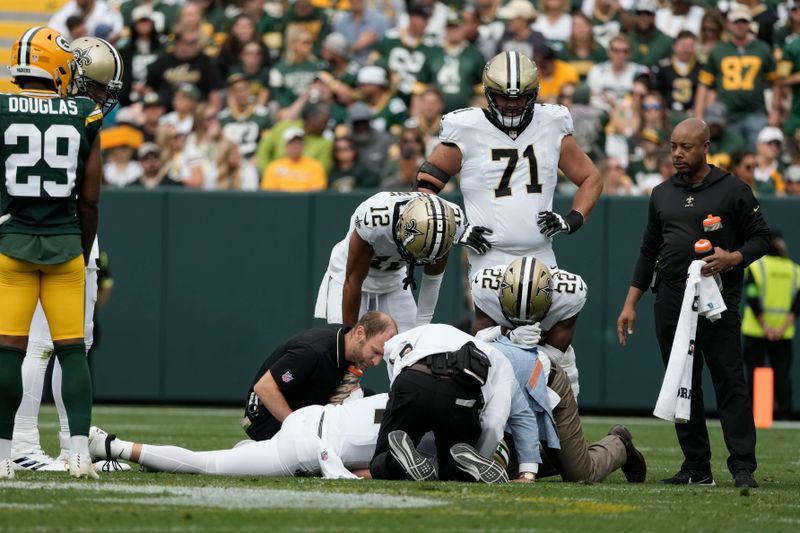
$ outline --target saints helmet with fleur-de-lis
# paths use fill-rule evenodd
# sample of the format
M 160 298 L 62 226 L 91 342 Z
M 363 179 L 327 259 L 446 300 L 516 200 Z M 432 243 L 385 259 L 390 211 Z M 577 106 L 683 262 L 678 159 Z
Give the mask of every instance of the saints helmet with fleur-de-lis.
M 70 89 L 70 96 L 87 96 L 96 102 L 101 108 L 104 115 L 109 113 L 118 102 L 118 94 L 122 87 L 123 62 L 117 50 L 111 44 L 104 40 L 96 37 L 82 37 L 74 40 L 71 44 L 74 54 L 76 70 Z
M 507 267 L 502 278 L 499 296 L 502 312 L 509 321 L 516 325 L 532 324 L 541 321 L 549 309 L 552 302 L 553 285 L 551 272 L 543 262 L 530 256 L 516 258 Z
M 394 235 L 401 256 L 407 261 L 414 264 L 431 263 L 445 256 L 453 245 L 456 231 L 455 211 L 449 204 L 436 196 L 425 194 L 412 200 L 405 204 L 394 228 Z

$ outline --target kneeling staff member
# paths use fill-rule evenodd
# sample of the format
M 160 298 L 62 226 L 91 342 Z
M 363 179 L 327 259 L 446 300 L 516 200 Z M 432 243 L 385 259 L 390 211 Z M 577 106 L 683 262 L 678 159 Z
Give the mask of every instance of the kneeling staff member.
M 391 385 L 389 397 L 370 468 L 373 478 L 383 479 L 446 480 L 478 480 L 489 483 L 508 481 L 505 471 L 497 462 L 487 459 L 497 448 L 507 422 L 520 441 L 531 445 L 529 449 L 522 447 L 518 450 L 520 464 L 525 465 L 532 460 L 538 446 L 536 422 L 515 380 L 513 371 L 507 360 L 489 345 L 451 326 L 439 324 L 431 324 L 414 328 L 387 341 L 384 349 Z M 416 447 L 427 431 L 433 431 L 437 450 L 438 469 L 434 462 L 417 451 Z
M 352 328 L 337 324 L 307 330 L 291 338 L 274 350 L 260 368 L 249 391 L 242 426 L 249 437 L 255 441 L 270 439 L 278 432 L 284 419 L 295 410 L 306 406 L 327 404 L 342 382 L 350 366 L 365 370 L 380 363 L 385 341 L 398 332 L 395 323 L 389 315 L 376 311 L 369 311 Z

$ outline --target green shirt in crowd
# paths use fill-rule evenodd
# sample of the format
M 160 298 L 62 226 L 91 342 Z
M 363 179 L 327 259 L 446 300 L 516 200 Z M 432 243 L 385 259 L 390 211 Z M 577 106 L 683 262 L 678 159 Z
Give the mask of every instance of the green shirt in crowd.
M 775 79 L 775 64 L 770 46 L 754 38 L 742 48 L 728 42 L 721 42 L 712 49 L 708 61 L 701 70 L 698 78 L 700 83 L 716 91 L 718 100 L 726 105 L 731 120 L 737 119 L 746 114 L 756 112 L 766 113 L 764 94 L 768 81 Z

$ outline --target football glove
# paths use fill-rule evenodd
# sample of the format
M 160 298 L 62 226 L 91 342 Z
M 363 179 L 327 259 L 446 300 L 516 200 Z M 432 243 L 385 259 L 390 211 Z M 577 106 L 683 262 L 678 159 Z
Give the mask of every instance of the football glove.
M 519 326 L 508 333 L 508 337 L 511 342 L 517 345 L 527 347 L 533 347 L 537 346 L 541 338 L 541 325 L 538 323 L 527 325 Z
M 541 233 L 548 237 L 552 237 L 559 233 L 564 233 L 571 234 L 578 230 L 583 225 L 584 219 L 583 215 L 577 211 L 573 210 L 564 217 L 551 211 L 544 211 L 539 214 L 537 223 Z
M 476 253 L 483 256 L 492 246 L 491 244 L 483 234 L 490 235 L 494 232 L 486 227 L 468 225 L 461 236 L 457 243 L 468 247 Z

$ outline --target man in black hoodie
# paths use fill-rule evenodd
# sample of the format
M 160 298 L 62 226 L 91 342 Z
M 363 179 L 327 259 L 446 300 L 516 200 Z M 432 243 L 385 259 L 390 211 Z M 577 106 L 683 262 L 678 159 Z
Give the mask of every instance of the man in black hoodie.
M 736 487 L 758 487 L 753 475 L 757 465 L 755 454 L 755 434 L 750 395 L 744 379 L 741 346 L 739 305 L 742 289 L 744 268 L 767 252 L 770 245 L 770 233 L 750 188 L 737 177 L 706 162 L 710 141 L 708 125 L 698 119 L 687 119 L 676 126 L 671 137 L 672 161 L 677 172 L 667 181 L 654 188 L 651 197 L 647 227 L 629 291 L 617 323 L 618 340 L 624 347 L 628 335 L 632 335 L 636 303 L 651 285 L 656 293 L 655 308 L 656 333 L 664 363 L 668 360 L 680 312 L 688 269 L 691 261 L 699 258 L 694 250 L 694 242 L 702 238 L 711 240 L 714 253 L 702 258 L 706 263 L 701 272 L 705 276 L 719 275 L 722 283 L 722 293 L 727 309 L 719 320 L 712 322 L 700 317 L 697 326 L 691 398 L 691 420 L 686 424 L 676 424 L 676 431 L 685 459 L 678 474 L 662 481 L 667 484 L 714 485 L 710 462 L 711 454 L 701 386 L 703 361 L 708 365 L 714 385 L 723 432 L 729 452 L 728 465 Z M 703 224 L 708 214 L 721 218 L 717 224 Z

